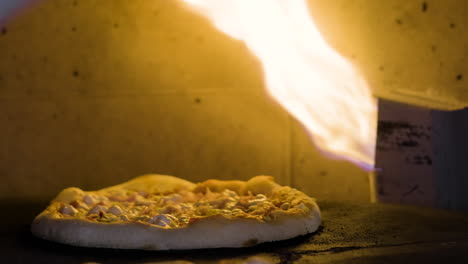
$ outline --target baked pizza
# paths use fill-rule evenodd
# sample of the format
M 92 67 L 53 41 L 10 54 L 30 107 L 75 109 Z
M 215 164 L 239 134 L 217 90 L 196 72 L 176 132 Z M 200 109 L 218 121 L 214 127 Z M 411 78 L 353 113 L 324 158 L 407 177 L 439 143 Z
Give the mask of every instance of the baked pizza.
M 32 233 L 41 238 L 71 245 L 89 247 L 131 249 L 158 250 L 235 247 L 245 247 L 268 241 L 284 240 L 316 231 L 321 221 L 319 208 L 313 199 L 293 188 L 279 185 L 269 176 L 256 176 L 247 181 L 224 181 L 211 179 L 197 184 L 176 177 L 161 175 L 144 175 L 118 185 L 95 191 L 85 191 L 74 187 L 68 188 L 59 193 L 46 209 L 35 218 L 31 226 Z

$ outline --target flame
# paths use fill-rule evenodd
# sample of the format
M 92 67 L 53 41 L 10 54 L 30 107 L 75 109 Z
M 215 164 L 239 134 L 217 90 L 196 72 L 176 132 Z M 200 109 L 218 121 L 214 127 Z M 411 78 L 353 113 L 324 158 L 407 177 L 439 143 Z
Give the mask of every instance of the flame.
M 377 126 L 376 109 L 376 102 L 366 84 L 357 71 L 351 64 L 328 45 L 310 16 L 306 0 L 183 0 L 207 18 L 220 30 L 228 35 L 245 43 L 252 53 L 258 57 L 263 66 L 267 89 L 276 101 L 305 126 L 318 148 L 335 158 L 348 160 L 367 170 L 373 169 Z

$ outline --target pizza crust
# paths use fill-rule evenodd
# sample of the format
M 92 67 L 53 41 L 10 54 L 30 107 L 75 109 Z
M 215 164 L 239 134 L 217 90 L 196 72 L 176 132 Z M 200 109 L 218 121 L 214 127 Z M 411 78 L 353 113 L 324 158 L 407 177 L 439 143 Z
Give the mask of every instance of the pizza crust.
M 313 232 L 317 230 L 320 224 L 320 211 L 316 203 L 304 194 L 308 201 L 307 206 L 309 210 L 307 214 L 282 213 L 277 215 L 273 220 L 266 222 L 250 218 L 229 218 L 222 215 L 207 216 L 186 226 L 171 228 L 163 228 L 140 222 L 112 223 L 104 223 L 88 221 L 84 219 L 62 218 L 57 211 L 58 203 L 69 202 L 82 196 L 84 192 L 77 188 L 68 188 L 61 192 L 52 202 L 50 206 L 33 221 L 31 228 L 33 234 L 44 239 L 76 246 L 107 248 L 156 250 L 169 250 L 211 248 L 233 248 L 250 246 L 260 243 L 287 239 Z M 169 191 L 185 189 L 193 190 L 209 186 L 214 189 L 236 186 L 238 192 L 246 192 L 271 193 L 273 189 L 282 187 L 272 181 L 271 177 L 266 176 L 254 177 L 252 182 L 231 181 L 231 182 L 211 180 L 198 185 L 175 177 L 159 175 L 146 175 L 125 183 L 97 191 L 96 193 L 112 190 L 135 189 L 149 191 Z

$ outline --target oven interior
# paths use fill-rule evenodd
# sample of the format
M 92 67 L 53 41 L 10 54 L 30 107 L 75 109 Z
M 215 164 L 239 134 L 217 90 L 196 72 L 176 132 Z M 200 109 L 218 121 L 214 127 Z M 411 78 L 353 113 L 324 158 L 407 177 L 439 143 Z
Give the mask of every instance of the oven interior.
M 468 139 L 467 36 L 464 32 L 468 22 L 468 4 L 461 0 L 437 1 L 308 1 L 311 14 L 330 45 L 360 70 L 379 102 L 375 170 L 368 172 L 349 162 L 331 158 L 318 149 L 302 126 L 265 92 L 262 65 L 250 52 L 243 42 L 229 37 L 215 28 L 210 21 L 194 12 L 179 0 L 126 1 L 64 0 L 12 1 L 0 2 L 0 121 L 3 125 L 0 131 L 0 201 L 4 212 L 1 247 L 6 250 L 6 260 L 15 263 L 33 262 L 56 263 L 149 263 L 166 261 L 222 263 L 358 263 L 439 262 L 452 256 L 454 262 L 467 260 L 465 249 L 468 245 L 468 199 L 464 191 L 468 186 Z M 39 240 L 29 235 L 28 224 L 61 189 L 71 186 L 92 190 L 119 183 L 145 173 L 168 174 L 197 182 L 211 178 L 245 180 L 255 175 L 272 175 L 279 183 L 293 186 L 318 199 L 324 220 L 321 230 L 316 234 L 287 241 L 266 244 L 247 249 L 227 249 L 181 252 L 142 252 L 73 248 Z

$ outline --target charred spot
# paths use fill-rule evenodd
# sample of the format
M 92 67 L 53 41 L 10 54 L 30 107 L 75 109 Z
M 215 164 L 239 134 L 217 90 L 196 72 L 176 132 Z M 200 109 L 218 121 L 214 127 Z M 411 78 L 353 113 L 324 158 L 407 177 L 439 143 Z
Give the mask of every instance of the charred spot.
M 79 77 L 80 74 L 78 70 L 74 70 L 72 73 L 73 76 L 75 77 Z
M 451 28 L 455 28 L 456 26 L 456 24 L 454 23 L 450 23 L 449 26 Z
M 98 215 L 100 219 L 101 218 L 104 218 L 105 216 L 104 212 L 103 211 L 99 211 Z
M 200 97 L 199 99 L 198 97 L 194 99 L 194 102 L 197 104 L 201 104 L 202 101 Z
M 8 31 L 6 27 L 2 27 L 0 31 L 1 35 L 6 35 Z
M 76 32 L 77 31 L 77 27 L 76 26 L 72 26 L 71 30 L 72 32 Z
M 456 80 L 459 81 L 463 79 L 463 75 L 462 74 L 458 74 L 457 76 L 456 74 Z
M 437 46 L 436 45 L 432 45 L 431 48 L 431 49 L 434 53 L 437 49 Z
M 428 8 L 428 6 L 427 2 L 424 1 L 422 4 L 421 8 L 422 12 L 426 12 Z
M 75 201 L 70 202 L 70 206 L 71 204 L 74 208 L 79 209 L 80 205 L 78 201 L 77 200 L 73 200 Z
M 73 7 L 74 6 L 78 6 L 78 1 L 76 0 L 72 2 Z
M 250 239 L 244 242 L 242 245 L 246 247 L 254 246 L 254 245 L 258 244 L 259 241 L 257 240 L 259 239 L 253 238 L 251 239 Z
M 399 25 L 402 25 L 403 23 L 404 22 L 400 19 L 395 19 L 395 23 Z

